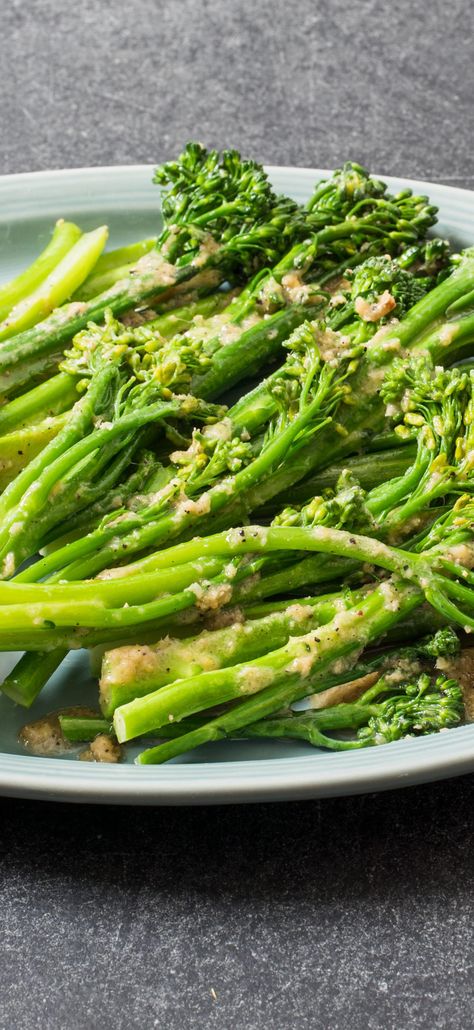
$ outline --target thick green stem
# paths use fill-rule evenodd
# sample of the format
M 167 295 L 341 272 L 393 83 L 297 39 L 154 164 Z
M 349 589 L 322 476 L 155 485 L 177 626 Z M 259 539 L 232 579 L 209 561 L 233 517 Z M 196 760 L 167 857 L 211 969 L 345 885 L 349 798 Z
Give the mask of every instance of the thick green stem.
M 279 506 L 301 504 L 321 494 L 326 490 L 336 488 L 339 479 L 343 472 L 348 472 L 357 479 L 364 490 L 371 490 L 382 483 L 404 474 L 411 464 L 416 454 L 416 444 L 410 444 L 391 449 L 349 457 L 346 462 L 338 464 L 332 464 L 327 468 L 302 482 L 294 485 L 288 494 L 277 498 Z
M 70 249 L 33 293 L 27 296 L 12 309 L 5 320 L 0 325 L 0 341 L 4 341 L 28 330 L 47 317 L 53 310 L 61 305 L 72 295 L 94 266 L 105 244 L 108 234 L 108 228 L 104 226 L 83 235 Z M 1 358 L 7 353 L 14 353 L 14 344 L 10 343 L 9 347 L 0 348 Z
M 60 219 L 56 224 L 50 242 L 34 262 L 14 279 L 0 287 L 0 321 L 4 320 L 13 308 L 33 292 L 44 281 L 80 238 L 82 234 L 78 226 Z
M 70 408 L 78 396 L 75 378 L 65 373 L 61 373 L 28 391 L 0 408 L 0 432 L 2 436 L 32 422 L 36 423 L 47 417 L 55 416 Z
M 9 363 L 4 371 L 0 371 L 0 403 L 4 404 L 9 398 L 15 399 L 23 393 L 44 382 L 46 378 L 57 374 L 59 366 L 63 358 L 63 352 L 56 350 L 52 353 L 40 354 L 37 357 L 33 356 L 16 364 Z
M 25 427 L 0 437 L 0 490 L 4 490 L 20 473 L 30 461 L 34 459 L 65 426 L 68 418 L 67 414 L 62 414 L 45 420 L 34 425 Z
M 358 703 L 341 703 L 331 708 L 323 709 L 300 715 L 288 715 L 280 718 L 276 717 L 260 721 L 249 726 L 244 730 L 240 732 L 239 736 L 266 738 L 286 738 L 301 739 L 313 743 L 314 736 L 313 732 L 314 728 L 323 733 L 329 730 L 336 730 L 357 729 L 366 724 L 371 716 L 378 713 L 378 705 Z
M 109 735 L 113 732 L 113 728 L 109 720 L 100 717 L 100 715 L 94 716 L 74 716 L 63 714 L 59 714 L 59 722 L 62 734 L 69 742 L 74 743 L 86 742 L 92 740 L 99 734 L 105 734 Z
M 112 287 L 88 302 L 77 301 L 56 310 L 41 323 L 5 342 L 0 349 L 0 393 L 6 393 L 9 388 L 9 378 L 14 372 L 16 366 L 57 353 L 76 333 L 85 328 L 90 321 L 101 322 L 107 309 L 111 309 L 114 315 L 118 316 L 151 297 L 162 296 L 195 276 L 196 288 L 206 292 L 218 285 L 222 277 L 217 271 L 209 270 L 197 274 L 193 265 L 177 268 L 169 267 L 158 252 L 152 251 L 138 262 L 132 275 L 115 283 Z M 98 256 L 95 252 L 94 262 Z M 90 269 L 92 261 L 85 273 Z
M 337 612 L 355 603 L 354 595 L 349 594 L 342 600 L 339 595 L 323 597 L 311 607 L 290 601 L 284 611 L 271 613 L 260 619 L 236 622 L 221 629 L 201 632 L 198 636 L 188 638 L 184 641 L 166 637 L 152 647 L 127 647 L 108 651 L 103 659 L 100 687 L 100 699 L 102 710 L 110 717 L 117 707 L 178 679 L 190 677 L 211 669 L 215 670 L 254 659 L 285 644 L 291 636 L 299 636 L 331 620 Z
M 139 764 L 161 763 L 202 744 L 225 737 L 307 695 L 315 688 L 316 680 L 334 661 L 354 656 L 372 640 L 379 636 L 422 602 L 422 594 L 410 585 L 401 584 L 398 590 L 399 604 L 397 611 L 386 609 L 381 588 L 377 588 L 355 608 L 337 615 L 333 621 L 310 634 L 290 641 L 286 646 L 251 663 L 180 681 L 143 698 L 117 709 L 114 716 L 114 727 L 119 740 L 124 741 L 171 721 L 178 721 L 182 718 L 225 701 L 250 695 L 244 704 L 238 705 L 199 729 L 176 740 L 145 751 L 137 759 Z
M 150 251 L 156 244 L 156 238 L 152 237 L 103 253 L 99 258 L 91 273 L 75 293 L 74 300 L 89 300 L 111 287 L 119 280 L 127 276 L 138 260 Z
M 67 650 L 59 649 L 48 652 L 42 652 L 27 653 L 22 657 L 13 670 L 4 680 L 0 686 L 0 690 L 16 703 L 29 708 L 37 697 L 46 683 L 67 655 Z
M 190 389 L 193 394 L 209 399 L 214 398 L 222 389 L 222 382 L 229 389 L 241 380 L 244 375 L 252 376 L 265 362 L 270 360 L 280 353 L 283 341 L 287 339 L 290 333 L 307 318 L 314 318 L 321 309 L 321 303 L 311 306 L 300 304 L 292 305 L 262 321 L 261 325 L 254 326 L 241 333 L 239 340 L 233 347 L 221 346 L 213 353 L 211 366 L 204 374 L 193 376 Z

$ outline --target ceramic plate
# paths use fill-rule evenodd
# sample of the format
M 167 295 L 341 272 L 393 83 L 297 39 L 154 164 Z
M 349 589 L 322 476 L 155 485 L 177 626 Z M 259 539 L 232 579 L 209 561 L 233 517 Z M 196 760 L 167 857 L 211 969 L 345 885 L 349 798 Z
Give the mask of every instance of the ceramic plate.
M 25 755 L 16 738 L 27 714 L 3 696 L 0 700 L 0 793 L 25 797 L 100 803 L 162 804 L 224 803 L 305 798 L 375 791 L 454 776 L 474 769 L 474 724 L 421 739 L 412 739 L 358 752 L 335 754 L 315 750 L 303 742 L 232 741 L 209 745 L 164 767 L 134 767 L 132 748 L 127 765 L 111 766 L 82 763 L 72 759 L 47 759 Z M 9 279 L 31 261 L 47 241 L 54 221 L 60 216 L 78 221 L 85 230 L 107 222 L 112 247 L 152 234 L 159 229 L 158 191 L 151 183 L 152 169 L 146 165 L 24 174 L 0 178 L 0 281 Z M 393 189 L 408 185 L 418 192 L 427 192 L 440 211 L 438 234 L 449 236 L 458 246 L 474 242 L 474 192 L 439 185 L 385 177 Z M 79 652 L 71 654 L 48 684 L 34 709 L 37 716 L 67 704 L 96 702 L 97 688 L 90 676 L 87 655 Z M 302 202 L 308 198 L 316 181 L 327 171 L 281 167 L 268 169 L 276 188 Z M 0 678 L 13 666 L 13 656 L 0 654 Z

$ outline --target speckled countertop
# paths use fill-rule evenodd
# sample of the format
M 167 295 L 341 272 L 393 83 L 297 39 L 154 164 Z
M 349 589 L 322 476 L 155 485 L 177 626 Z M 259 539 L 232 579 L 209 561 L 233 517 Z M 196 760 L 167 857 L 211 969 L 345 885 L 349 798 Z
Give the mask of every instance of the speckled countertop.
M 153 1028 L 168 1030 L 347 1030 L 465 1030 L 474 1023 L 473 961 L 473 777 L 383 795 L 248 808 L 144 809 L 73 807 L 7 800 L 0 802 L 0 985 L 0 1027 L 46 1030 Z M 145 0 L 106 4 L 104 0 L 85 0 L 75 5 L 52 0 L 10 0 L 2 12 L 0 172 L 100 164 L 154 162 L 173 155 L 189 136 L 214 145 L 231 144 L 269 163 L 334 166 L 350 156 L 379 171 L 473 187 L 472 10 L 469 0 L 352 0 Z

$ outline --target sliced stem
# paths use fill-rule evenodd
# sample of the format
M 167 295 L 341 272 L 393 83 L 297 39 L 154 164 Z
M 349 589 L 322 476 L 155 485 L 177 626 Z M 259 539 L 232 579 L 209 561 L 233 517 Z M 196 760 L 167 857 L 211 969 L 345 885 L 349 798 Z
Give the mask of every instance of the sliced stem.
M 53 310 L 63 304 L 75 291 L 94 266 L 107 240 L 108 230 L 105 225 L 82 236 L 56 265 L 34 292 L 27 296 L 14 307 L 0 325 L 0 341 L 4 341 L 26 331 L 49 316 Z M 2 348 L 0 352 L 6 353 Z
M 11 281 L 0 287 L 0 321 L 4 320 L 12 309 L 34 291 L 44 281 L 80 238 L 82 233 L 79 227 L 73 223 L 61 219 L 56 222 L 51 239 L 45 248 L 32 264 Z
M 90 741 L 100 734 L 105 734 L 109 735 L 114 731 L 109 719 L 108 720 L 99 716 L 73 716 L 59 714 L 59 722 L 62 734 L 66 739 L 72 743 L 77 743 Z
M 19 661 L 11 673 L 7 675 L 0 687 L 1 691 L 15 702 L 27 708 L 31 706 L 41 691 L 68 653 L 67 649 L 59 649 L 47 652 L 26 653 Z

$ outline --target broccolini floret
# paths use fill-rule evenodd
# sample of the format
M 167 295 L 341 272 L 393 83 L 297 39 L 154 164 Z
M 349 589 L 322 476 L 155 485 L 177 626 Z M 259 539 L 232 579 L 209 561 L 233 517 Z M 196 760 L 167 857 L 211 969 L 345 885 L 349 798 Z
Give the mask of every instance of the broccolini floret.
M 302 713 L 276 716 L 250 726 L 247 731 L 249 737 L 286 737 L 306 740 L 314 746 L 338 751 L 351 750 L 393 742 L 409 737 L 417 737 L 455 727 L 462 721 L 464 714 L 463 693 L 458 682 L 443 675 L 431 676 L 427 673 L 423 673 L 416 678 L 406 680 L 395 687 L 390 680 L 390 675 L 381 678 L 376 685 L 365 692 L 358 700 Z M 328 731 L 355 730 L 357 739 L 352 739 L 328 736 Z

